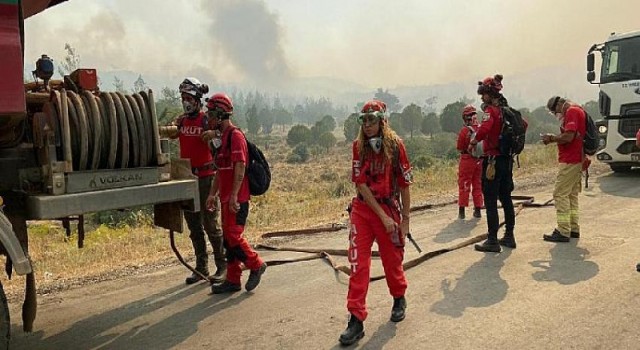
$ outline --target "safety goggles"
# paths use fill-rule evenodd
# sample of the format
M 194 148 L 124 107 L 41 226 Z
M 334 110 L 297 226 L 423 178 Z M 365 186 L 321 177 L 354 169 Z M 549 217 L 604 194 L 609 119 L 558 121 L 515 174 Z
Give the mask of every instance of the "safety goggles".
M 223 119 L 223 117 L 225 113 L 221 108 L 215 108 L 211 109 L 208 109 L 207 112 L 206 111 L 208 117 L 211 118 Z
M 361 113 L 360 113 L 357 119 L 358 123 L 361 125 L 371 125 L 375 123 L 376 123 L 384 118 L 384 114 L 382 112 L 376 111 L 377 112 Z

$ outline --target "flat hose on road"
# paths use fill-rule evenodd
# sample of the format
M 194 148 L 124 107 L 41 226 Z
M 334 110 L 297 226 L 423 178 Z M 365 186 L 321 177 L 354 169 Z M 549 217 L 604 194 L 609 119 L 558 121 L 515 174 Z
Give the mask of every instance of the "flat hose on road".
M 304 253 L 313 253 L 313 255 L 293 259 L 266 261 L 269 266 L 286 264 L 317 259 L 324 259 L 336 272 L 340 271 L 347 275 L 350 275 L 350 267 L 343 265 L 338 265 L 331 255 L 342 256 L 348 256 L 348 249 L 340 249 L 306 248 L 282 247 L 278 247 L 265 244 L 257 244 L 256 249 L 275 251 L 284 251 Z M 453 246 L 433 251 L 423 253 L 419 256 L 403 263 L 403 269 L 406 271 L 421 264 L 426 261 L 443 254 L 463 248 L 475 243 L 481 242 L 487 238 L 487 234 L 484 233 L 468 239 Z M 297 230 L 268 232 L 261 235 L 260 238 L 286 237 L 332 232 L 346 228 L 345 225 L 339 225 L 333 224 L 325 227 Z M 541 207 L 550 206 L 553 198 L 543 203 L 535 203 L 533 196 L 511 196 L 516 202 L 517 208 L 515 212 L 516 217 L 525 207 Z M 411 212 L 430 209 L 437 207 L 441 207 L 457 203 L 456 201 L 438 204 L 428 204 L 412 207 Z M 379 275 L 370 277 L 370 281 L 375 281 L 384 279 L 384 275 Z M 379 257 L 379 251 L 372 251 L 372 257 Z M 499 226 L 502 227 L 505 223 L 501 222 Z

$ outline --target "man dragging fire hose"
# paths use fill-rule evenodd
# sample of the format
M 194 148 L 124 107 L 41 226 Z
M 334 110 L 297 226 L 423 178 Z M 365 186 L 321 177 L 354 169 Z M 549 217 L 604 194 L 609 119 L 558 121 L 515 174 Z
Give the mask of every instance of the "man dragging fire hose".
M 382 101 L 372 100 L 364 104 L 358 119 L 361 126 L 358 137 L 353 143 L 352 180 L 356 186 L 358 195 L 351 202 L 349 260 L 351 267 L 347 305 L 350 315 L 347 328 L 339 337 L 340 344 L 347 345 L 355 343 L 364 336 L 363 321 L 367 318 L 366 298 L 370 277 L 371 249 L 374 241 L 377 241 L 388 287 L 393 299 L 391 321 L 400 323 L 405 317 L 406 302 L 404 297 L 407 286 L 402 264 L 404 253 L 404 238 L 409 232 L 410 195 L 409 186 L 412 180 L 411 166 L 407 156 L 404 144 L 390 127 L 386 117 L 386 106 Z
M 459 208 L 459 220 L 465 220 L 465 210 L 469 203 L 469 194 L 472 193 L 474 207 L 473 218 L 481 218 L 481 208 L 483 205 L 483 200 L 481 176 L 482 170 L 482 159 L 477 157 L 469 151 L 469 144 L 472 136 L 478 129 L 477 113 L 475 106 L 468 105 L 463 108 L 462 116 L 464 124 L 458 135 L 457 144 L 457 149 L 461 152 L 458 171 L 459 196 L 458 200 Z

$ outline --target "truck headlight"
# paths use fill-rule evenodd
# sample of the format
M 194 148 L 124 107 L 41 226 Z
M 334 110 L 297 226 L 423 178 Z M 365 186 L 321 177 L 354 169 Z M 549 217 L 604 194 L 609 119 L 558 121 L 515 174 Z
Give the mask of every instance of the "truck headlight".
M 601 134 L 606 134 L 607 132 L 607 126 L 603 125 L 600 125 L 598 128 L 598 132 Z

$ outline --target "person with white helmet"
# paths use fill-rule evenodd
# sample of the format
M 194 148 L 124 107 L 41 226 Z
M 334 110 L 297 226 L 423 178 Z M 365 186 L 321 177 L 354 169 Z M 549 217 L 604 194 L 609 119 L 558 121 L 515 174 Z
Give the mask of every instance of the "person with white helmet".
M 206 134 L 205 138 L 215 138 L 217 134 L 221 134 L 219 141 L 214 143 L 218 148 L 215 159 L 217 171 L 207 201 L 207 207 L 214 208 L 219 200 L 221 208 L 222 228 L 227 256 L 228 267 L 226 279 L 222 283 L 212 285 L 212 294 L 219 294 L 234 293 L 241 289 L 242 264 L 251 271 L 244 288 L 248 291 L 253 291 L 258 285 L 266 269 L 267 265 L 250 245 L 243 234 L 249 213 L 250 192 L 248 178 L 245 171 L 249 158 L 247 141 L 244 135 L 230 120 L 233 113 L 233 103 L 230 97 L 223 93 L 216 93 L 207 100 L 207 111 L 210 129 Z
M 469 203 L 469 194 L 472 194 L 474 206 L 473 217 L 477 218 L 481 217 L 481 209 L 483 205 L 483 199 L 481 178 L 482 166 L 482 159 L 468 150 L 472 135 L 477 131 L 479 124 L 477 120 L 477 114 L 476 109 L 473 105 L 468 105 L 463 108 L 462 116 L 464 125 L 459 132 L 457 140 L 457 150 L 461 153 L 458 170 L 459 198 L 458 197 L 459 211 L 459 219 L 465 219 L 465 210 Z
M 404 255 L 404 238 L 409 232 L 410 208 L 410 195 L 409 186 L 412 182 L 412 169 L 403 142 L 391 128 L 387 120 L 386 104 L 377 100 L 371 100 L 364 104 L 358 119 L 361 126 L 358 137 L 352 144 L 352 178 L 358 193 L 351 203 L 350 216 L 350 232 L 348 256 L 351 267 L 347 305 L 350 316 L 346 330 L 339 336 L 340 344 L 347 345 L 355 343 L 365 335 L 363 323 L 367 316 L 366 299 L 370 276 L 372 242 L 377 241 L 387 283 L 393 302 L 390 320 L 394 322 L 401 322 L 405 317 L 406 304 L 405 295 L 407 284 L 402 264 Z
M 178 133 L 172 137 L 179 139 L 180 149 L 180 157 L 190 159 L 193 174 L 197 176 L 200 200 L 200 212 L 185 211 L 185 218 L 190 231 L 190 238 L 192 242 L 196 259 L 196 270 L 205 276 L 209 276 L 208 261 L 208 256 L 205 239 L 205 232 L 213 249 L 213 255 L 216 267 L 216 273 L 209 278 L 214 282 L 220 282 L 225 279 L 227 266 L 223 244 L 222 233 L 217 223 L 217 210 L 206 210 L 206 201 L 215 173 L 212 154 L 207 141 L 203 136 L 207 126 L 206 115 L 202 110 L 202 98 L 209 90 L 207 85 L 194 78 L 186 78 L 179 86 L 184 113 L 178 117 L 175 123 L 178 127 Z M 195 273 L 185 279 L 186 284 L 193 284 L 203 279 Z

